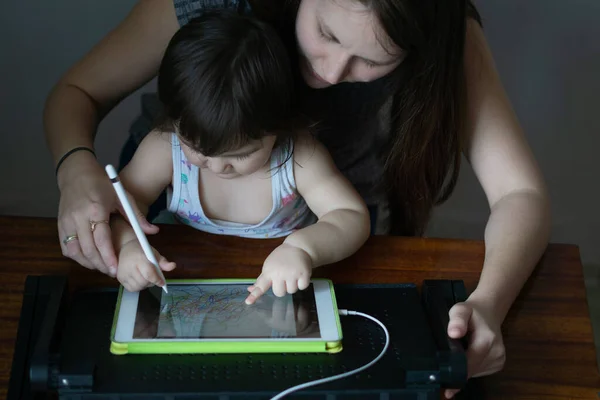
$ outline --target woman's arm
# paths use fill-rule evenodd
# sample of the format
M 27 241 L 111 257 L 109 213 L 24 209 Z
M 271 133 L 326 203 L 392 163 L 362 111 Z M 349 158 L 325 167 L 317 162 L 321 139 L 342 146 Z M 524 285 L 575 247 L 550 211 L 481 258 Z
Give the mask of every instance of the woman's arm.
M 549 240 L 551 220 L 549 198 L 542 174 L 537 164 L 502 86 L 482 30 L 477 23 L 471 21 L 466 46 L 466 67 L 468 102 L 468 135 L 466 154 L 486 194 L 491 211 L 485 234 L 486 251 L 483 272 L 475 295 L 483 297 L 493 305 L 499 317 L 504 318 L 514 300 L 544 251 Z
M 468 108 L 465 154 L 482 186 L 489 203 L 491 214 L 485 230 L 485 259 L 479 284 L 466 303 L 455 306 L 450 314 L 449 334 L 454 337 L 463 337 L 469 330 L 471 335 L 468 353 L 469 376 L 484 375 L 495 372 L 502 368 L 504 361 L 504 349 L 499 326 L 546 248 L 550 232 L 550 213 L 549 198 L 542 175 L 502 86 L 481 27 L 474 21 L 469 21 L 465 51 L 465 62 Z
M 61 78 L 48 97 L 44 113 L 44 122 L 47 142 L 55 163 L 68 151 L 79 146 L 93 147 L 94 135 L 100 121 L 110 110 L 124 98 L 156 75 L 164 51 L 170 39 L 178 28 L 172 0 L 141 0 L 122 23 L 111 32 Z M 57 172 L 57 180 L 61 195 L 59 210 L 59 232 L 61 240 L 66 236 L 77 234 L 78 240 L 62 245 L 63 253 L 86 267 L 98 269 L 108 274 L 116 268 L 116 260 L 108 226 L 104 224 L 98 225 L 94 232 L 90 232 L 90 221 L 105 221 L 117 205 L 117 199 L 104 171 L 89 152 L 79 151 L 69 156 L 62 164 Z M 155 229 L 143 219 L 142 226 L 148 233 L 154 233 Z
M 55 86 L 47 99 L 44 117 L 48 144 L 56 162 L 67 151 L 74 147 L 83 145 L 92 146 L 96 128 L 101 119 L 117 104 L 125 97 L 146 83 L 156 75 L 164 51 L 170 39 L 179 27 L 175 15 L 172 0 L 141 0 L 124 20 L 66 73 Z

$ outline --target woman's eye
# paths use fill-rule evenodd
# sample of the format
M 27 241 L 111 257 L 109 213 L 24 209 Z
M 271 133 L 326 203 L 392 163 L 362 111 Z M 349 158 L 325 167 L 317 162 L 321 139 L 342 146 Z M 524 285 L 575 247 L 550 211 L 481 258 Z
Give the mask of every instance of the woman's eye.
M 365 61 L 365 65 L 369 68 L 373 68 L 377 67 L 377 65 L 371 62 L 367 61 Z
M 329 42 L 334 42 L 334 41 L 330 36 L 326 35 L 320 27 L 319 28 L 319 35 L 325 40 Z

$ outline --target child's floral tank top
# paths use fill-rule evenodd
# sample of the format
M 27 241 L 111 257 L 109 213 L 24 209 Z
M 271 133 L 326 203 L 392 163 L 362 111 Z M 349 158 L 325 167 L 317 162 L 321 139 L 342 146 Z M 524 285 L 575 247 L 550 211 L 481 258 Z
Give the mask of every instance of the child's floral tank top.
M 293 142 L 275 147 L 272 152 L 270 162 L 272 173 L 271 182 L 273 207 L 267 217 L 258 224 L 252 225 L 209 219 L 204 213 L 199 194 L 199 168 L 188 161 L 183 152 L 176 134 L 171 134 L 173 169 L 172 185 L 167 190 L 167 200 L 168 210 L 181 222 L 202 231 L 217 234 L 237 236 L 249 238 L 271 238 L 287 236 L 296 230 L 315 223 L 317 219 L 304 200 L 297 191 L 293 171 Z

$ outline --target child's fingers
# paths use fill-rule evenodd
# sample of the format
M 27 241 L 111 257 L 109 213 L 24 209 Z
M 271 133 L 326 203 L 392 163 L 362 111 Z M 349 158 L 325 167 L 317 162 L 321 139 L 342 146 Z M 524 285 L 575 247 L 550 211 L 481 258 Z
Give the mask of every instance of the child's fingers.
M 138 289 L 137 291 L 137 284 L 131 283 L 131 281 L 127 281 L 122 283 L 123 287 L 128 291 L 133 293 L 139 291 Z
M 174 262 L 166 262 L 163 264 L 159 264 L 162 270 L 165 271 L 171 271 L 175 269 L 176 267 L 176 263 Z
M 134 292 L 135 290 L 134 286 L 131 282 L 130 278 L 128 277 L 118 277 L 117 279 L 126 290 L 130 292 Z
M 132 271 L 126 265 L 120 264 L 117 270 L 117 279 L 120 283 L 127 291 L 134 292 L 136 291 L 137 285 L 136 281 L 132 277 Z
M 164 282 L 157 272 L 154 266 L 149 262 L 145 262 L 140 265 L 138 263 L 137 269 L 140 276 L 147 282 L 149 282 L 157 286 L 163 286 Z
M 303 290 L 307 289 L 310 283 L 310 276 L 302 275 L 297 281 L 297 286 L 299 290 Z
M 129 275 L 119 279 L 124 288 L 130 292 L 137 292 L 144 289 L 146 286 L 147 282 L 142 276 L 137 273 L 133 273 L 135 274 Z
M 168 261 L 165 257 L 161 256 L 160 256 L 158 260 L 161 270 L 166 271 L 171 271 L 176 268 L 176 264 L 173 262 Z
M 127 280 L 129 273 L 126 266 L 121 263 L 118 264 L 117 270 L 116 277 L 119 282 L 123 284 L 123 282 Z
M 292 294 L 298 291 L 298 281 L 295 279 L 289 279 L 285 281 L 285 285 L 287 290 L 287 293 Z
M 139 291 L 147 287 L 150 282 L 153 282 L 145 275 L 149 275 L 151 272 L 147 272 L 146 270 L 152 271 L 153 269 L 152 265 L 148 262 L 144 261 L 135 265 L 135 269 L 131 272 L 131 277 L 136 283 Z
M 254 288 L 245 301 L 248 305 L 252 304 L 260 297 L 270 289 L 272 283 L 270 279 L 261 274 L 257 279 L 254 285 L 253 284 Z
M 282 280 L 283 279 L 279 279 L 272 282 L 272 290 L 274 294 L 278 297 L 280 297 L 285 296 L 286 292 L 286 281 Z
M 135 275 L 132 279 L 134 287 L 135 287 L 135 291 L 140 291 L 148 287 L 149 285 L 149 281 L 144 278 L 141 274 L 135 274 Z

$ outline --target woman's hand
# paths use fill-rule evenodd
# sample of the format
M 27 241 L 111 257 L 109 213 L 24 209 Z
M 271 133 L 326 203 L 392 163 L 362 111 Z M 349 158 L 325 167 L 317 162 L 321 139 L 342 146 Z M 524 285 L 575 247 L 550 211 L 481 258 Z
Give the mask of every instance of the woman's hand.
M 111 238 L 111 232 L 109 222 L 111 212 L 118 211 L 126 218 L 108 176 L 90 153 L 81 151 L 69 156 L 61 166 L 58 172 L 58 182 L 61 194 L 58 217 L 58 230 L 60 243 L 63 255 L 90 269 L 96 269 L 115 278 L 117 271 L 117 258 Z M 135 213 L 140 216 L 138 220 L 143 231 L 147 234 L 154 234 L 158 232 L 158 227 L 149 223 L 137 207 L 135 202 L 131 202 Z
M 505 361 L 505 350 L 501 330 L 501 321 L 499 321 L 493 308 L 485 305 L 474 299 L 469 299 L 465 302 L 454 304 L 449 313 L 450 320 L 448 327 L 448 336 L 455 339 L 463 338 L 468 334 L 467 364 L 468 378 L 485 376 L 498 372 L 503 368 Z M 445 398 L 453 398 L 459 389 L 446 389 Z

